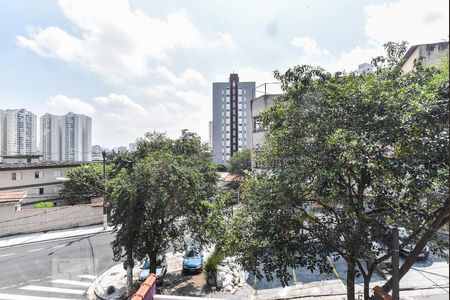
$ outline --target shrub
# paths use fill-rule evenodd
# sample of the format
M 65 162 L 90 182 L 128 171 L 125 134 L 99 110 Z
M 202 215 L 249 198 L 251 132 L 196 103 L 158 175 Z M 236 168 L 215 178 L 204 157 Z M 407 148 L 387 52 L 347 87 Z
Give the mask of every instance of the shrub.
M 221 261 L 225 258 L 226 254 L 222 251 L 217 249 L 217 247 L 216 247 L 207 260 L 205 264 L 205 273 L 208 284 L 213 285 L 215 285 L 217 273 L 217 268 Z
M 49 208 L 54 207 L 54 203 L 50 202 L 40 202 L 36 204 L 35 203 L 35 208 Z

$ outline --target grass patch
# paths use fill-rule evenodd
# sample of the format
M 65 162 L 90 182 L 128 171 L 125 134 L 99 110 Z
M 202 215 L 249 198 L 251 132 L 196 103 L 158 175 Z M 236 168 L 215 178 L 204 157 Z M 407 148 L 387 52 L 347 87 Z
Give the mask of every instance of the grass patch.
M 52 202 L 40 202 L 36 204 L 33 206 L 36 208 L 49 208 L 54 207 L 54 203 Z

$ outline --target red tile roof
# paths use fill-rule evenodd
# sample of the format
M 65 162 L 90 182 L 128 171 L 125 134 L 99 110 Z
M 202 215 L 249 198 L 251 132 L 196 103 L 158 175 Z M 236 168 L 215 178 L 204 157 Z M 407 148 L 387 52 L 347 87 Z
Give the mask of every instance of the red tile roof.
M 20 202 L 26 195 L 26 192 L 22 191 L 15 191 L 11 192 L 0 192 L 0 203 L 16 202 Z

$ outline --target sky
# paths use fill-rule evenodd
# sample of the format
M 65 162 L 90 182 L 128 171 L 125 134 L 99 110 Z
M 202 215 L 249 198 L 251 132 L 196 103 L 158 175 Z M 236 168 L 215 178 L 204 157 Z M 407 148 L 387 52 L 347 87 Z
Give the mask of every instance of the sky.
M 69 112 L 86 114 L 92 118 L 92 143 L 110 148 L 130 144 L 146 132 L 159 131 L 175 138 L 186 128 L 199 134 L 204 142 L 208 142 L 208 123 L 212 117 L 212 82 L 227 81 L 230 73 L 237 72 L 241 81 L 255 81 L 257 85 L 267 82 L 274 82 L 273 70 L 283 71 L 300 64 L 318 65 L 330 71 L 355 70 L 359 64 L 370 61 L 374 57 L 383 54 L 383 43 L 390 41 L 407 41 L 410 45 L 448 40 L 449 0 L 342 0 L 338 1 L 296 0 L 259 1 L 177 0 L 168 1 L 122 0 L 0 0 L 0 109 L 26 108 L 40 117 L 45 113 L 62 114 Z

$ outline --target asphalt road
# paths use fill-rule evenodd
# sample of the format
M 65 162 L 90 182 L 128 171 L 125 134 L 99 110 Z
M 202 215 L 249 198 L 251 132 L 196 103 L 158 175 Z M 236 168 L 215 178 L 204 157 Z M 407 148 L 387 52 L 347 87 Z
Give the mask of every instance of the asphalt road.
M 110 244 L 113 238 L 112 233 L 101 233 L 92 235 L 26 245 L 0 249 L 0 299 L 17 300 L 35 300 L 84 299 L 87 289 L 96 277 L 114 265 L 112 250 Z

